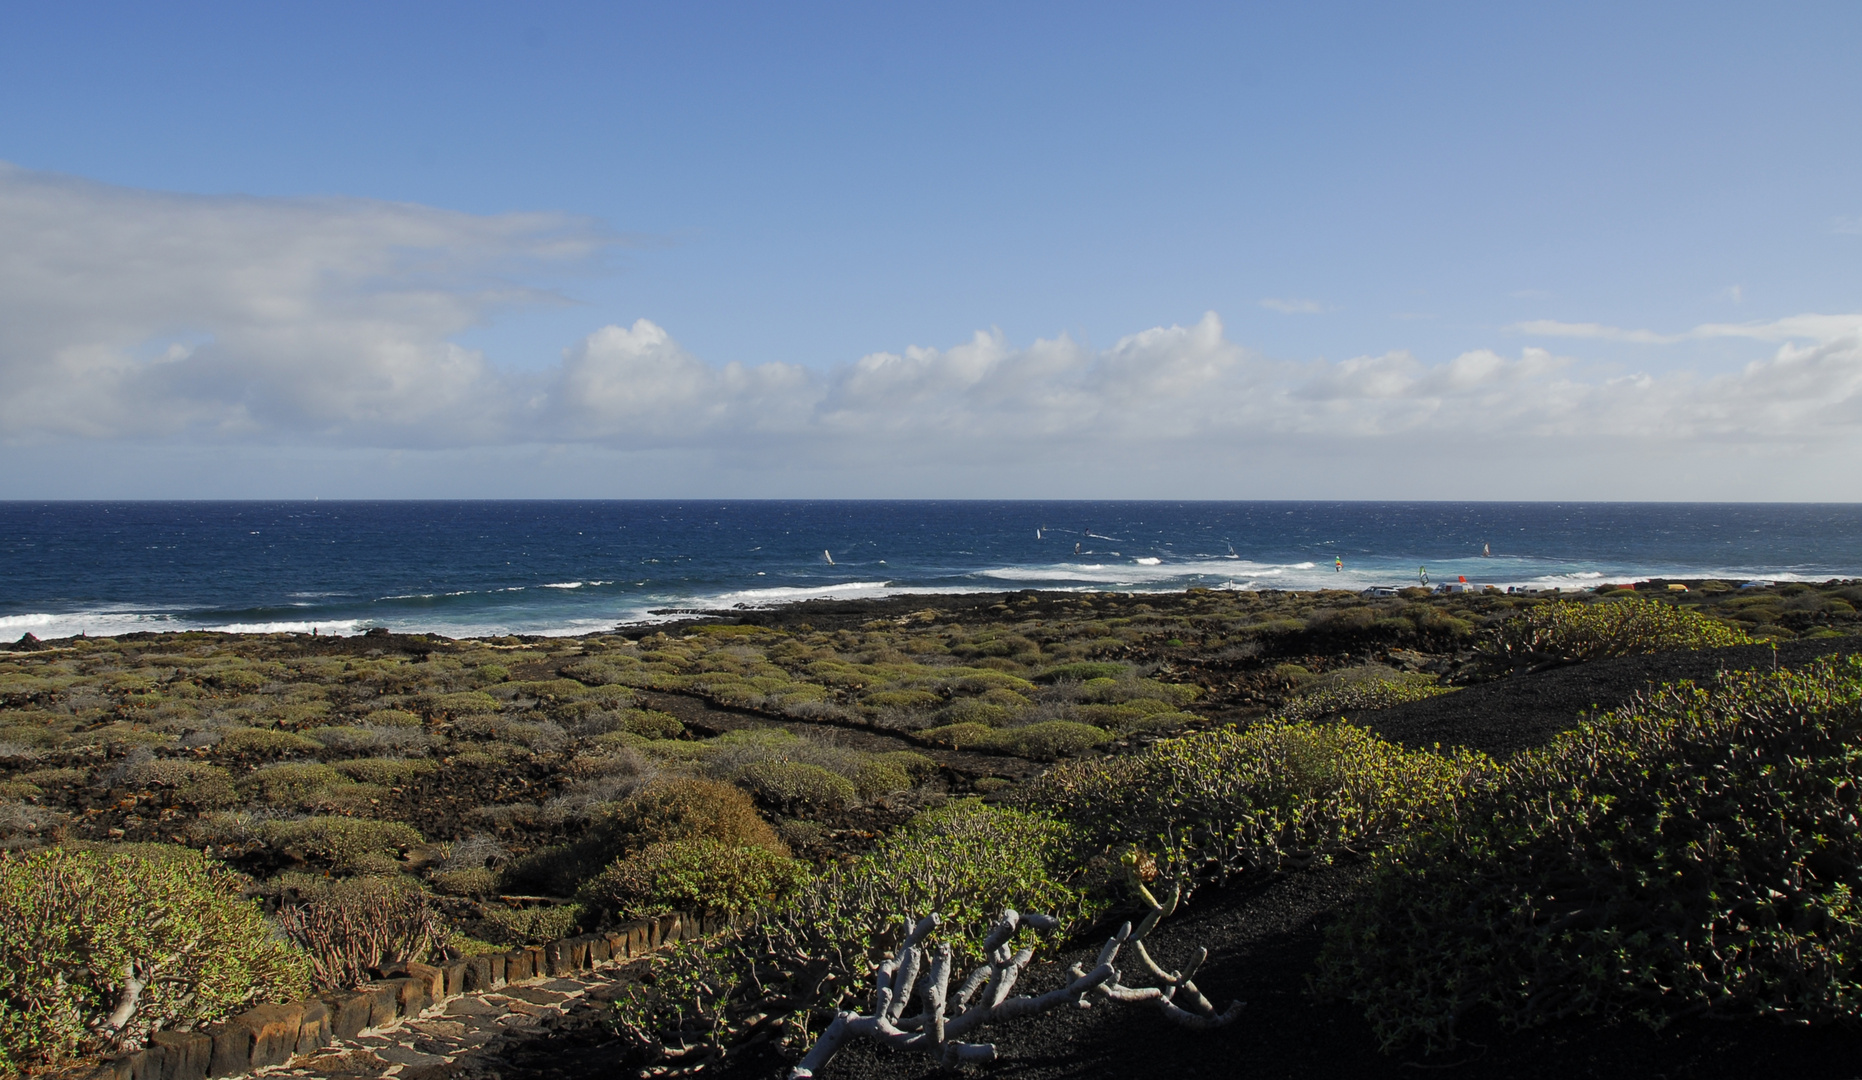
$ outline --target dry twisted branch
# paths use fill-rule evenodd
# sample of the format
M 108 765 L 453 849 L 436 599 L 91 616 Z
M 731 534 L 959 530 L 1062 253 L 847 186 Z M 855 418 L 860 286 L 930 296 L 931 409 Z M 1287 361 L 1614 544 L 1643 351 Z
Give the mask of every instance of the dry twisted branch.
M 940 924 L 935 912 L 914 924 L 896 954 L 878 967 L 871 1013 L 839 1012 L 807 1054 L 790 1072 L 790 1080 L 812 1078 L 847 1040 L 861 1036 L 896 1048 L 921 1050 L 945 1067 L 995 1060 L 995 1044 L 966 1041 L 964 1037 L 990 1023 L 1047 1011 L 1069 1002 L 1084 1008 L 1087 994 L 1096 989 L 1116 1001 L 1156 1000 L 1169 1018 L 1191 1029 L 1206 1030 L 1232 1023 L 1242 1007 L 1237 1001 L 1219 1015 L 1189 980 L 1208 952 L 1202 949 L 1195 964 L 1181 974 L 1164 972 L 1151 958 L 1140 940 L 1164 917 L 1174 911 L 1179 893 L 1173 888 L 1168 906 L 1158 904 L 1148 891 L 1143 893 L 1151 908 L 1135 935 L 1129 922 L 1107 941 L 1090 971 L 1075 964 L 1070 984 L 1039 996 L 1010 996 L 1019 976 L 1034 955 L 1032 947 L 1010 952 L 1010 940 L 1022 925 L 1046 933 L 1060 925 L 1051 916 L 1006 911 L 984 942 L 986 962 L 971 972 L 953 997 L 948 993 L 953 961 L 948 943 L 929 956 L 920 943 Z M 1122 946 L 1136 941 L 1140 961 L 1165 987 L 1123 987 L 1115 962 Z M 920 999 L 920 1011 L 908 1017 L 903 1013 L 914 995 Z M 1187 1009 L 1175 1002 L 1182 993 Z

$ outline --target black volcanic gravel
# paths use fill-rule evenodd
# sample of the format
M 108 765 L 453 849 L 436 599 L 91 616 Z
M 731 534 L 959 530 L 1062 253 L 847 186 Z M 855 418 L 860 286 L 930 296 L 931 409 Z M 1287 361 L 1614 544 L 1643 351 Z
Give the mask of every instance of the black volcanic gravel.
M 1461 1078 L 1655 1078 L 1824 1080 L 1862 1076 L 1862 1032 L 1834 1027 L 1809 1028 L 1757 1021 L 1682 1021 L 1656 1033 L 1639 1024 L 1568 1020 L 1521 1033 L 1506 1031 L 1477 1014 L 1463 1019 L 1464 1046 L 1450 1055 L 1384 1054 L 1358 1011 L 1345 1003 L 1314 1000 L 1305 988 L 1327 924 L 1349 898 L 1364 865 L 1348 863 L 1202 893 L 1152 935 L 1153 952 L 1165 966 L 1180 965 L 1201 944 L 1212 951 L 1196 982 L 1219 1007 L 1236 998 L 1248 1003 L 1240 1020 L 1228 1030 L 1197 1034 L 1174 1028 L 1150 1006 L 1097 1002 L 1090 1011 L 1061 1010 L 988 1029 L 1001 1059 L 971 1074 L 1033 1080 L 1085 1077 L 1236 1078 L 1416 1077 L 1436 1074 Z M 1500 756 L 1542 743 L 1588 710 L 1612 708 L 1655 684 L 1682 679 L 1707 680 L 1721 670 L 1771 667 L 1775 654 L 1767 646 L 1598 661 L 1510 678 L 1364 717 L 1386 736 L 1412 744 L 1462 744 Z M 628 1075 L 597 1025 L 584 1023 L 511 1050 L 497 1063 L 478 1062 L 471 1074 L 511 1080 Z M 904 1080 L 938 1073 L 925 1058 L 852 1043 L 823 1073 L 830 1080 Z M 1775 653 L 1781 667 L 1862 648 L 1862 638 L 1786 643 Z M 1084 941 L 1060 962 L 1031 971 L 1026 988 L 1037 991 L 1056 986 L 1067 963 L 1090 959 L 1099 941 Z M 718 1075 L 746 1080 L 780 1075 L 784 1063 L 766 1054 L 745 1059 Z
M 1582 713 L 1616 708 L 1644 691 L 1661 684 L 1685 680 L 1707 683 L 1722 671 L 1768 669 L 1774 662 L 1774 651 L 1768 644 L 1694 652 L 1676 652 L 1573 664 L 1469 686 L 1453 694 L 1405 704 L 1353 718 L 1387 738 L 1410 746 L 1462 745 L 1499 757 L 1542 744 L 1571 726 Z M 1862 648 L 1862 640 L 1850 637 L 1781 643 L 1775 655 L 1778 666 L 1798 667 L 1822 656 L 1847 654 Z

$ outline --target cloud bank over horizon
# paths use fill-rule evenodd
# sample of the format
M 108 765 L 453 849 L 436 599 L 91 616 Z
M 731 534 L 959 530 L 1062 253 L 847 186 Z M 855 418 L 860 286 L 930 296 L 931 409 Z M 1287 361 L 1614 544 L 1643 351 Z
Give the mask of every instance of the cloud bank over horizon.
M 1136 331 L 1102 348 L 1059 335 L 1019 345 L 992 328 L 948 348 L 912 347 L 808 365 L 699 358 L 651 319 L 599 326 L 541 366 L 462 347 L 456 339 L 509 309 L 566 301 L 528 282 L 586 273 L 623 240 L 596 220 L 554 213 L 479 215 L 376 200 L 171 195 L 0 165 L 0 455 L 38 460 L 61 447 L 137 446 L 143 453 L 258 450 L 277 458 L 359 448 L 476 462 L 498 447 L 558 447 L 610 461 L 647 457 L 693 492 L 788 474 L 772 494 L 944 496 L 970 482 L 980 494 L 1052 495 L 1050 478 L 1103 486 L 1106 497 L 1281 495 L 1263 476 L 1297 473 L 1314 497 L 1363 497 L 1337 470 L 1390 483 L 1447 461 L 1469 463 L 1467 497 L 1571 497 L 1554 480 L 1617 464 L 1598 498 L 1862 497 L 1848 463 L 1862 446 L 1862 314 L 1812 314 L 1667 332 L 1540 319 L 1493 329 L 1455 356 L 1419 357 L 1401 348 L 1339 360 L 1272 358 L 1228 339 L 1220 315 Z M 1605 342 L 1672 349 L 1703 341 L 1739 342 L 1755 350 L 1736 371 L 1674 364 L 1639 372 L 1517 340 L 1522 336 L 1571 343 Z M 587 495 L 662 494 L 605 476 Z M 1719 489 L 1700 467 L 1718 460 L 1742 480 Z M 1313 300 L 1260 302 L 1288 314 L 1320 315 Z M 1644 461 L 1640 475 L 1621 474 L 1624 453 Z M 1796 478 L 1768 488 L 1768 471 Z M 1435 495 L 1428 485 L 1390 497 Z

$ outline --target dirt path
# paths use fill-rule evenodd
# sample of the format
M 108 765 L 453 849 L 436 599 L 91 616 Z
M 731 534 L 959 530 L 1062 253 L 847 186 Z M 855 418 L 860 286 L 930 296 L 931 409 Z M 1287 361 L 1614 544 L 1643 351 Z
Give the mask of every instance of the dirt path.
M 513 1064 L 536 1056 L 538 1048 L 548 1059 L 553 1039 L 565 1028 L 598 1036 L 607 1005 L 649 960 L 636 958 L 607 964 L 569 977 L 548 977 L 451 998 L 426 1010 L 422 1016 L 374 1029 L 289 1064 L 263 1070 L 253 1075 L 314 1078 L 399 1077 L 405 1080 L 441 1080 L 456 1077 L 497 1077 L 509 1074 Z M 610 1056 L 618 1063 L 618 1049 Z

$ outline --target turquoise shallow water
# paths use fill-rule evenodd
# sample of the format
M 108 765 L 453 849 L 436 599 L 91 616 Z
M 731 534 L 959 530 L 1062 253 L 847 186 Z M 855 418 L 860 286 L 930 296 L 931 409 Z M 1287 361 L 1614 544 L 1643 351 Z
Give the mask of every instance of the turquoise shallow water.
M 1656 576 L 1815 581 L 1862 575 L 1862 505 L 1267 502 L 693 501 L 0 503 L 0 638 L 177 629 L 358 631 L 369 626 L 461 636 L 501 633 L 570 634 L 654 619 L 654 609 L 770 604 L 809 598 L 1014 589 L 1175 590 L 1191 586 L 1292 589 L 1415 583 L 1420 566 L 1436 581 L 1576 587 Z

